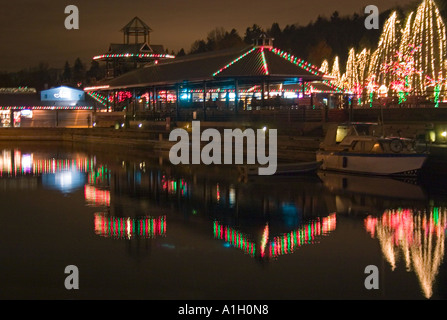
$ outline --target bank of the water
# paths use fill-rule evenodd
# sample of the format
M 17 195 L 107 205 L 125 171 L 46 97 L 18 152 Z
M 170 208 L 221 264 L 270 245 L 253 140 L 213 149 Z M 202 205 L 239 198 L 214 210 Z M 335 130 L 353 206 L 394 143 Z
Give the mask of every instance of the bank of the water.
M 175 143 L 169 140 L 169 130 L 163 127 L 151 130 L 135 128 L 117 129 L 109 128 L 0 128 L 0 142 L 26 141 L 31 142 L 49 142 L 54 141 L 107 148 L 111 146 L 119 146 L 131 150 L 142 150 L 157 153 L 166 154 Z M 324 137 L 325 126 L 321 124 L 320 128 L 316 127 L 306 134 L 294 132 L 283 132 L 278 129 L 277 150 L 278 162 L 287 162 L 310 161 L 315 160 L 315 153 Z M 414 123 L 388 124 L 385 129 L 386 133 L 410 137 L 420 136 L 427 127 L 426 123 Z M 428 146 L 431 156 L 430 162 L 434 167 L 436 172 L 447 173 L 447 148 L 446 144 L 432 144 Z M 211 126 L 202 126 L 203 129 Z
M 37 141 L 35 142 L 50 141 L 69 142 L 83 144 L 89 144 L 109 146 L 123 146 L 132 149 L 151 151 L 163 153 L 168 152 L 174 143 L 169 141 L 169 131 L 163 130 L 114 129 L 110 128 L 5 128 L 0 130 L 0 141 Z M 311 137 L 307 136 L 298 136 L 282 135 L 278 137 L 278 159 L 285 162 L 292 161 L 307 161 L 315 159 L 315 151 L 318 147 L 322 137 L 318 136 Z

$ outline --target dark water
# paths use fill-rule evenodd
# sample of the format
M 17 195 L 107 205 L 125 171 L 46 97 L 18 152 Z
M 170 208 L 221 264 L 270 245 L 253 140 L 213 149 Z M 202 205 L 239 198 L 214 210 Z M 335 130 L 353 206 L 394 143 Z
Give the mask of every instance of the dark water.
M 0 299 L 142 299 L 173 300 L 246 299 L 250 300 L 345 299 L 445 299 L 447 295 L 447 272 L 444 257 L 447 220 L 447 200 L 441 179 L 422 182 L 326 174 L 276 177 L 241 177 L 233 167 L 171 166 L 168 161 L 154 155 L 115 149 L 94 151 L 76 146 L 18 144 L 0 146 L 0 219 L 2 228 L 0 246 Z M 67 277 L 65 266 L 75 265 L 79 271 L 79 290 L 67 290 L 64 284 Z M 365 268 L 370 265 L 377 266 L 379 289 L 365 289 Z

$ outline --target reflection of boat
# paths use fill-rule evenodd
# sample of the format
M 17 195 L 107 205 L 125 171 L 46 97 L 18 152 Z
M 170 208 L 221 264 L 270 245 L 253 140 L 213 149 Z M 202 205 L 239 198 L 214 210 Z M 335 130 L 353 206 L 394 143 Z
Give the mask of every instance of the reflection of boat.
M 359 173 L 381 175 L 404 175 L 415 174 L 423 165 L 428 155 L 419 153 L 414 150 L 414 144 L 412 139 L 396 137 L 379 137 L 380 132 L 380 128 L 377 124 L 369 123 L 352 123 L 340 125 L 330 125 L 325 138 L 316 154 L 316 161 L 322 161 L 321 169 L 326 170 L 333 170 L 345 172 Z
M 315 172 L 320 168 L 322 162 L 318 161 L 314 161 L 310 162 L 304 162 L 290 163 L 278 164 L 276 170 L 275 175 L 296 174 L 305 174 Z M 259 174 L 258 172 L 259 166 L 254 165 L 250 166 L 249 164 L 245 166 L 239 166 L 239 170 L 241 174 L 246 175 L 250 175 L 250 176 Z
M 370 176 L 324 171 L 319 171 L 318 175 L 328 189 L 332 191 L 343 192 L 347 192 L 355 194 L 361 194 L 391 198 L 403 198 L 415 200 L 422 200 L 426 198 L 424 190 L 419 185 L 395 179 L 391 177 L 377 176 Z

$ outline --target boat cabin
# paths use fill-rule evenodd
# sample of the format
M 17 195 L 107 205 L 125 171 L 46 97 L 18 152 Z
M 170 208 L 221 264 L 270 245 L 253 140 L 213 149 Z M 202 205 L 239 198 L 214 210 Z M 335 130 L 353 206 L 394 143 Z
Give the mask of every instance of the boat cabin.
M 335 124 L 329 126 L 324 140 L 320 145 L 320 149 L 327 151 L 349 152 L 362 153 L 392 153 L 413 152 L 414 150 L 413 140 L 399 137 L 386 137 L 383 135 L 383 131 L 380 125 L 376 123 L 350 123 L 348 124 Z

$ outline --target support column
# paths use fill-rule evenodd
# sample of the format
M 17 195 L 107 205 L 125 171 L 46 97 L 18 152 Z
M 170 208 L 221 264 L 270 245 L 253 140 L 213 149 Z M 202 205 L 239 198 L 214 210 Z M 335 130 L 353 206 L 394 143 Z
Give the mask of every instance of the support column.
M 158 100 L 156 87 L 155 86 L 153 90 L 154 96 L 154 112 L 158 111 L 157 110 L 157 100 Z
M 178 121 L 179 115 L 179 85 L 176 85 L 176 121 Z
M 239 80 L 235 79 L 235 110 L 234 108 L 236 114 L 237 112 L 238 114 L 239 95 L 239 88 L 238 81 Z
M 113 90 L 113 110 L 111 111 L 116 111 L 116 90 Z
M 261 88 L 261 107 L 263 108 L 265 105 L 265 81 L 263 78 Z
M 132 114 L 134 118 L 136 115 L 136 106 L 137 104 L 136 91 L 134 87 L 133 92 L 133 114 Z
M 206 90 L 207 92 L 206 80 L 203 84 L 203 118 L 205 122 L 207 120 L 206 111 Z
M 271 106 L 270 103 L 270 82 L 271 81 L 267 80 L 267 99 L 269 106 L 269 110 Z

